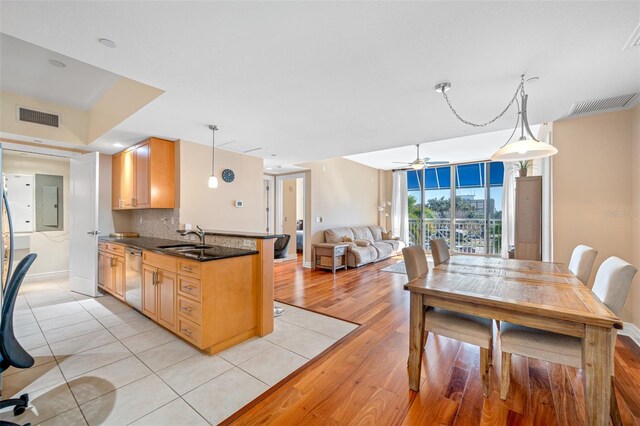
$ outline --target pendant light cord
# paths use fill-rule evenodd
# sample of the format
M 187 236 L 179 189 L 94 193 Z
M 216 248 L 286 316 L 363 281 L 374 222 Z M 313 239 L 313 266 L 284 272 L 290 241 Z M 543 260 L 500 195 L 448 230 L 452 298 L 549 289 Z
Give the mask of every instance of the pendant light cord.
M 218 128 L 217 125 L 209 125 L 209 127 L 212 131 L 212 163 L 211 176 L 214 176 L 214 169 L 215 151 L 215 131 L 219 129 Z
M 440 90 L 447 103 L 450 109 L 457 118 L 462 122 L 473 127 L 485 127 L 493 123 L 502 117 L 503 117 L 517 99 L 518 95 L 524 93 L 524 79 L 525 75 L 523 74 L 521 77 L 521 81 L 519 85 L 518 85 L 514 94 L 507 106 L 497 116 L 490 120 L 486 122 L 482 123 L 476 123 L 463 119 L 459 114 L 452 105 L 447 95 L 445 90 Z

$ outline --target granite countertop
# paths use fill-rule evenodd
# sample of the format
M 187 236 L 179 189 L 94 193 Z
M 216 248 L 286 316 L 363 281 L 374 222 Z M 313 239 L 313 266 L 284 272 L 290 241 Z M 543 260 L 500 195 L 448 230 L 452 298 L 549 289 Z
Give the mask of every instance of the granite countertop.
M 260 239 L 273 239 L 282 237 L 286 234 L 273 234 L 258 232 L 229 231 L 213 230 L 204 230 L 207 235 L 224 236 L 245 238 Z
M 192 252 L 181 252 L 159 247 L 162 246 L 185 244 L 192 244 L 191 242 L 182 240 L 176 240 L 148 237 L 126 238 L 99 237 L 100 241 L 112 242 L 125 245 L 132 247 L 164 254 L 203 262 L 236 257 L 258 254 L 258 251 L 219 246 L 212 246 L 206 249 L 197 249 Z

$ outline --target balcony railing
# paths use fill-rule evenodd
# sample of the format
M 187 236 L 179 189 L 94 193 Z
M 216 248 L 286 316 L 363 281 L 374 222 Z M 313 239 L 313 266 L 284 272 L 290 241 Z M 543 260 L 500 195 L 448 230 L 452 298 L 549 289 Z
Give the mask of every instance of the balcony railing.
M 460 253 L 466 253 L 496 255 L 500 254 L 501 250 L 502 234 L 502 219 L 488 219 L 488 225 L 486 231 L 488 238 L 485 242 L 485 232 L 484 219 L 455 219 L 455 243 L 453 248 L 453 252 Z M 427 250 L 430 250 L 428 241 L 433 238 L 444 238 L 451 246 L 451 219 L 447 218 L 438 218 L 436 219 L 425 219 L 425 241 Z M 409 244 L 417 244 L 420 240 L 420 219 L 409 218 Z

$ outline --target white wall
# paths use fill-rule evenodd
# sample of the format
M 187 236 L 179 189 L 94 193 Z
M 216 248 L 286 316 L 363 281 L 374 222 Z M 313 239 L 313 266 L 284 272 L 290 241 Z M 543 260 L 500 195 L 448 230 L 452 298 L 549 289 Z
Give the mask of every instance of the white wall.
M 179 144 L 179 172 L 180 222 L 200 225 L 203 229 L 252 232 L 264 232 L 266 225 L 264 210 L 263 177 L 263 159 L 216 148 L 215 170 L 220 184 L 217 189 L 210 189 L 207 184 L 211 169 L 211 147 L 182 140 Z M 231 183 L 227 183 L 222 180 L 221 173 L 226 167 L 235 171 L 235 180 Z M 239 209 L 233 204 L 237 200 L 242 200 L 245 206 Z
M 305 222 L 305 234 L 312 237 L 305 240 L 305 261 L 311 262 L 311 243 L 324 242 L 324 230 L 330 228 L 344 226 L 373 225 L 378 224 L 379 218 L 377 207 L 379 202 L 379 177 L 378 170 L 343 158 L 335 158 L 326 160 L 298 165 L 308 169 L 309 177 L 307 185 L 307 195 L 306 206 L 310 211 L 312 216 L 308 226 Z M 316 218 L 321 218 L 323 222 L 318 222 Z
M 28 275 L 33 276 L 51 274 L 63 274 L 68 272 L 69 264 L 69 160 L 65 158 L 29 154 L 27 156 L 5 150 L 3 154 L 3 173 L 40 174 L 46 174 L 63 176 L 63 209 L 64 231 L 33 232 L 25 235 L 30 235 L 30 248 L 16 251 L 13 260 L 18 261 L 30 252 L 37 253 L 38 257 L 30 269 Z
M 640 260 L 633 250 L 639 243 L 638 193 L 640 189 L 638 174 L 640 163 L 638 156 L 638 132 L 632 137 L 633 119 L 639 120 L 638 106 L 634 111 L 620 111 L 554 122 L 553 129 L 553 142 L 560 152 L 552 158 L 553 176 L 553 260 L 567 263 L 575 246 L 585 243 L 599 251 L 590 281 L 592 285 L 598 266 L 609 256 L 618 256 L 640 268 Z M 622 315 L 623 321 L 632 321 L 640 327 L 640 288 L 640 277 L 637 274 Z

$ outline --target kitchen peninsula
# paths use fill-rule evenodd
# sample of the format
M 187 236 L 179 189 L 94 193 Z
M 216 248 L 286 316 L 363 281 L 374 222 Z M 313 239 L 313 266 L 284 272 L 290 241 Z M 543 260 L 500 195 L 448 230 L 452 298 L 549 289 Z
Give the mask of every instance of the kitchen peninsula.
M 133 238 L 100 238 L 98 255 L 99 261 L 99 287 L 124 302 L 138 309 L 146 316 L 200 349 L 213 354 L 253 337 L 267 335 L 273 331 L 273 251 L 276 235 L 220 231 L 205 231 L 207 242 L 203 245 L 183 240 L 145 237 Z M 134 251 L 139 253 L 138 267 L 133 265 L 135 257 L 128 254 Z M 139 279 L 138 295 L 131 284 Z

